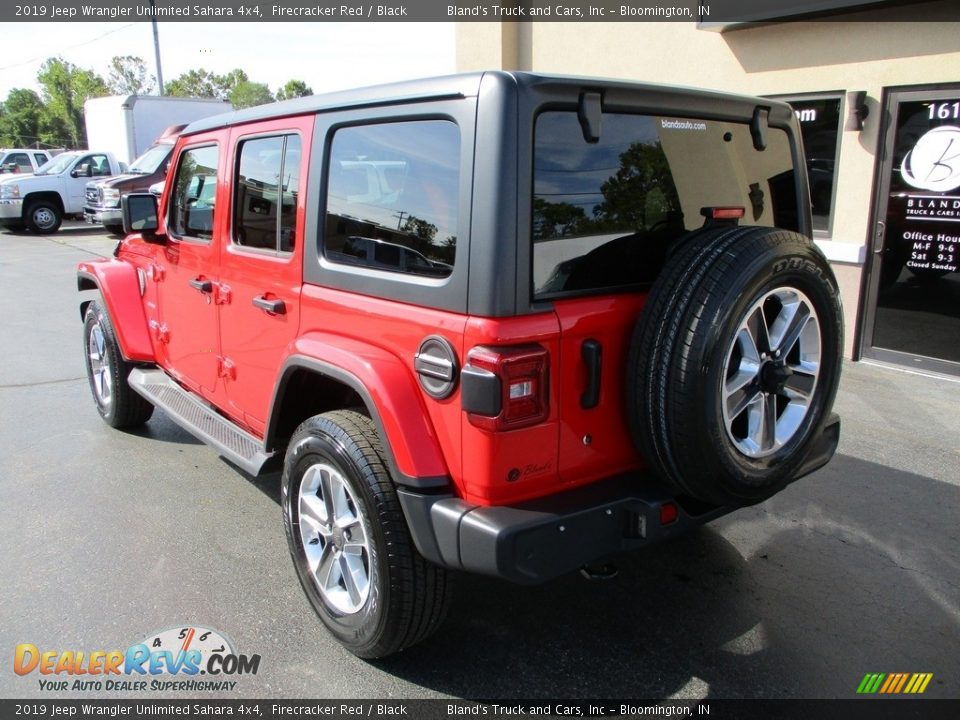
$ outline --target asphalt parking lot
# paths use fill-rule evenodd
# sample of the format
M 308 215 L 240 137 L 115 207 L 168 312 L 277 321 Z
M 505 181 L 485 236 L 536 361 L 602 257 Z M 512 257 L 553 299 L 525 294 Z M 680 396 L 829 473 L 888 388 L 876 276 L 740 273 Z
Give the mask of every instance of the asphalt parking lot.
M 309 698 L 789 698 L 849 698 L 866 672 L 933 672 L 926 696 L 960 698 L 960 383 L 856 363 L 846 364 L 837 406 L 844 422 L 840 452 L 830 465 L 760 506 L 739 511 L 681 540 L 617 560 L 621 573 L 609 582 L 589 582 L 575 574 L 530 590 L 470 575 L 460 577 L 450 617 L 435 638 L 389 661 L 370 663 L 355 659 L 329 638 L 304 598 L 289 560 L 280 517 L 278 476 L 249 478 L 158 413 L 142 432 L 114 432 L 97 417 L 85 378 L 74 267 L 79 260 L 110 253 L 116 241 L 77 223 L 48 238 L 0 232 L 0 302 L 4 343 L 0 358 L 0 527 L 3 550 L 0 606 L 0 697 L 40 697 L 37 675 L 17 677 L 10 662 L 16 644 L 30 642 L 45 650 L 120 650 L 162 629 L 189 624 L 216 628 L 232 639 L 239 652 L 262 655 L 258 674 L 239 678 L 233 696 Z M 92 696 L 133 697 L 105 691 Z

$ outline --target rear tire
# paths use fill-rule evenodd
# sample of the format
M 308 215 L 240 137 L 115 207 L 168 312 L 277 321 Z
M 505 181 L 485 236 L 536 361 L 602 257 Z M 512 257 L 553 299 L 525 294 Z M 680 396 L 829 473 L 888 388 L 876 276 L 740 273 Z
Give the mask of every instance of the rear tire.
M 394 486 L 384 462 L 382 442 L 370 418 L 356 412 L 342 410 L 311 417 L 297 429 L 287 449 L 282 481 L 284 523 L 292 559 L 304 591 L 325 626 L 344 647 L 361 658 L 380 658 L 403 650 L 427 638 L 443 621 L 449 604 L 450 586 L 446 571 L 424 560 L 414 547 Z
M 630 351 L 627 380 L 629 419 L 634 441 L 655 472 L 676 491 L 716 505 L 741 505 L 759 502 L 783 488 L 795 475 L 830 414 L 839 379 L 842 350 L 842 316 L 837 285 L 827 261 L 809 240 L 793 232 L 767 228 L 742 227 L 713 229 L 692 235 L 671 257 L 654 286 L 635 329 Z
M 128 382 L 128 377 L 133 365 L 123 359 L 108 313 L 96 300 L 88 306 L 84 321 L 84 345 L 88 379 L 98 412 L 107 424 L 118 429 L 131 428 L 141 426 L 149 420 L 154 410 L 154 406 L 131 388 Z

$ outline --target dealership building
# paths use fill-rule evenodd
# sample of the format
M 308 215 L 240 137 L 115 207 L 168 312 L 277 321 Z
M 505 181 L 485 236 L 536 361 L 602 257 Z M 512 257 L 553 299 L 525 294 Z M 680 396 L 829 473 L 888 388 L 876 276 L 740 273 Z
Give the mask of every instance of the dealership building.
M 815 240 L 831 262 L 840 283 L 845 312 L 847 357 L 875 360 L 925 372 L 960 375 L 960 97 L 960 24 L 956 1 L 934 2 L 835 0 L 844 8 L 806 19 L 783 9 L 759 24 L 713 20 L 656 22 L 462 22 L 457 24 L 457 66 L 460 71 L 500 69 L 619 78 L 698 87 L 779 98 L 792 103 L 800 121 L 810 181 Z

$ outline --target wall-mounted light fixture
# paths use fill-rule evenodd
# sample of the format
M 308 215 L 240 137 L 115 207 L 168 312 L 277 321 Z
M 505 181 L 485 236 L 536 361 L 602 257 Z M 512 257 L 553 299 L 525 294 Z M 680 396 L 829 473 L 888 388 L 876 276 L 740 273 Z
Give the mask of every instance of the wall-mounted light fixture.
M 869 116 L 869 107 L 867 104 L 867 91 L 852 91 L 847 94 L 849 113 L 849 128 L 853 130 L 862 131 L 864 127 L 864 120 Z

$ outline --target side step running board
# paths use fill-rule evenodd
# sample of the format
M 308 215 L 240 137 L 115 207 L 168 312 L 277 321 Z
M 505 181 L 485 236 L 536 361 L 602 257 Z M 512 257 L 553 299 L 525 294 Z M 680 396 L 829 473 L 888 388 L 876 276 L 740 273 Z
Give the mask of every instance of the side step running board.
M 204 402 L 180 386 L 161 370 L 134 368 L 130 373 L 128 380 L 130 387 L 168 415 L 178 424 L 201 440 L 217 449 L 220 454 L 256 477 L 273 454 L 265 451 L 259 440 L 213 410 Z

